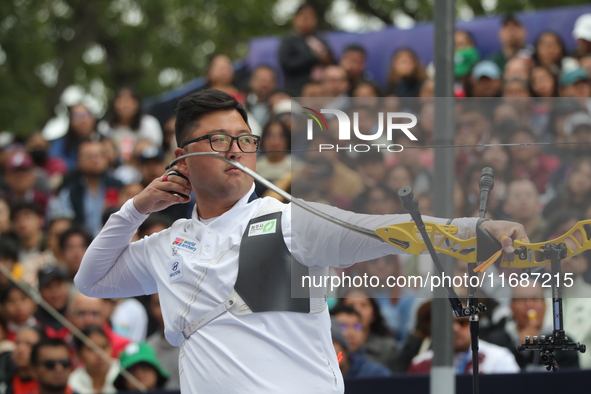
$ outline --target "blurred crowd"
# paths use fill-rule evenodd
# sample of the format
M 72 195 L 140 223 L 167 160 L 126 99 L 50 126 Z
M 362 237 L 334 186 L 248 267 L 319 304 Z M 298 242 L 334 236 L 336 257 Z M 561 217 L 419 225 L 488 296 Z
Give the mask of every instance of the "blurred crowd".
M 78 293 L 72 283 L 85 251 L 110 214 L 164 172 L 176 149 L 173 113 L 164 123 L 142 111 L 141 100 L 131 87 L 123 87 L 116 92 L 105 115 L 100 118 L 81 102 L 69 108 L 69 128 L 62 137 L 48 142 L 39 131 L 20 141 L 7 134 L 0 135 L 0 264 L 0 393 L 68 392 L 107 393 L 134 388 L 119 372 L 122 366 L 149 388 L 178 389 L 178 351 L 164 340 L 158 294 L 128 299 L 92 299 Z M 279 87 L 276 69 L 265 65 L 254 68 L 246 85 L 236 81 L 230 57 L 220 53 L 210 57 L 206 87 L 227 91 L 246 106 L 253 132 L 262 136 L 256 172 L 297 197 L 367 214 L 404 213 L 395 192 L 402 186 L 413 186 L 422 214 L 432 214 L 434 174 L 434 148 L 438 142 L 434 92 L 434 66 L 422 64 L 410 46 L 392 54 L 387 86 L 376 84 L 366 69 L 367 52 L 361 45 L 349 45 L 338 59 L 316 28 L 318 19 L 313 7 L 305 4 L 293 16 L 293 33 L 283 38 L 278 54 L 285 85 Z M 591 13 L 581 16 L 572 28 L 577 50 L 569 54 L 559 36 L 550 30 L 542 33 L 528 46 L 528 32 L 517 17 L 510 15 L 503 19 L 497 32 L 502 50 L 485 60 L 468 30 L 455 32 L 455 166 L 454 201 L 455 217 L 478 216 L 480 170 L 487 165 L 495 170 L 495 184 L 488 207 L 488 217 L 522 222 L 532 242 L 542 242 L 562 235 L 578 221 L 591 218 Z M 334 348 L 344 354 L 340 365 L 346 379 L 389 375 L 393 373 L 427 373 L 430 365 L 431 302 L 421 289 L 342 289 L 331 302 Z M 543 368 L 537 354 L 516 352 L 526 335 L 548 334 L 552 330 L 550 310 L 540 285 L 485 290 L 489 310 L 482 319 L 481 373 L 516 372 Z M 378 112 L 406 112 L 415 114 L 419 122 L 412 130 L 418 141 L 409 140 L 402 132 L 378 143 L 403 145 L 403 152 L 336 150 L 318 152 L 319 144 L 340 145 L 337 119 L 326 116 L 326 130 L 311 141 L 297 137 L 306 129 L 306 119 L 299 107 L 340 109 L 349 115 L 362 134 L 382 133 Z M 565 289 L 565 328 L 572 340 L 591 342 L 591 270 L 587 253 L 564 259 L 564 270 L 573 274 L 575 286 Z M 349 275 L 399 276 L 426 275 L 431 265 L 428 257 L 401 255 L 381 258 L 347 269 Z M 138 229 L 137 240 L 168 227 L 174 220 L 190 217 L 194 201 L 151 215 Z M 454 330 L 455 366 L 459 374 L 471 371 L 469 331 L 466 319 L 455 319 Z M 55 310 L 118 362 L 110 363 L 73 334 L 50 310 Z M 565 351 L 557 357 L 562 368 L 591 368 L 591 356 Z M 276 195 L 257 184 L 259 196 Z M 466 272 L 466 264 L 458 260 L 456 272 Z M 492 266 L 497 273 L 514 271 L 500 266 Z M 367 143 L 355 136 L 350 144 Z

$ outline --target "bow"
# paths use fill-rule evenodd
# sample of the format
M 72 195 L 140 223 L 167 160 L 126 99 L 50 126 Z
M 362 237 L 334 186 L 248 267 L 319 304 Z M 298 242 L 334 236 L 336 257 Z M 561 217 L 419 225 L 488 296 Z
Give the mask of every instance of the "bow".
M 587 230 L 586 226 L 591 225 L 591 218 L 577 223 L 563 235 L 552 240 L 536 243 L 527 243 L 522 240 L 514 240 L 515 254 L 504 257 L 500 266 L 512 268 L 535 268 L 550 264 L 550 260 L 544 256 L 544 249 L 546 244 L 566 244 L 566 257 L 571 257 L 591 249 L 591 231 Z M 442 225 L 430 222 L 424 222 L 429 236 L 437 252 L 446 254 L 468 263 L 477 263 L 477 237 L 464 240 L 457 237 L 457 227 L 452 225 Z M 425 243 L 419 236 L 417 227 L 412 222 L 377 228 L 376 234 L 392 245 L 408 253 L 415 254 L 421 254 L 427 250 Z M 474 271 L 484 271 L 500 256 L 502 251 L 500 250 L 495 253 L 484 263 L 477 267 Z

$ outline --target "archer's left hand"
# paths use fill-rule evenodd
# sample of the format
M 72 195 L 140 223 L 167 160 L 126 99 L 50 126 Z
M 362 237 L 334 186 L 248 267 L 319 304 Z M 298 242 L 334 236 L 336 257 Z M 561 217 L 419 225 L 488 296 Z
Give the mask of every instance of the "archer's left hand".
M 481 226 L 502 243 L 503 252 L 510 254 L 514 253 L 513 241 L 518 240 L 529 243 L 529 239 L 526 234 L 523 225 L 515 222 L 496 220 L 491 221 L 485 221 L 481 223 Z

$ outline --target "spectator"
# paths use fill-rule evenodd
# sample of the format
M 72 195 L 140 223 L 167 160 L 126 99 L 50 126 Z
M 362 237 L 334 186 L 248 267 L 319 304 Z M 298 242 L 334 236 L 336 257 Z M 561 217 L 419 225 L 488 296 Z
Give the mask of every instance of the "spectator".
M 456 156 L 456 173 L 460 174 L 463 173 L 465 168 L 480 158 L 483 148 L 474 145 L 480 145 L 488 143 L 492 134 L 492 127 L 491 120 L 483 113 L 482 109 L 477 106 L 466 106 L 463 111 L 458 117 L 457 129 L 455 137 L 456 145 L 463 146 Z
M 545 66 L 558 71 L 563 67 L 561 63 L 566 54 L 564 44 L 558 34 L 552 31 L 546 31 L 541 33 L 535 41 L 534 52 L 532 57 L 536 65 Z
M 365 106 L 371 108 L 376 112 L 380 107 L 380 100 L 376 98 L 382 97 L 382 93 L 380 89 L 374 82 L 363 80 L 354 85 L 351 91 L 351 96 L 355 98 L 352 101 L 354 107 L 361 107 Z
M 18 202 L 33 202 L 39 206 L 44 216 L 48 202 L 49 198 L 47 193 L 36 187 L 37 176 L 34 163 L 30 155 L 24 151 L 18 150 L 10 153 L 5 163 L 5 168 L 4 175 L 8 188 L 5 197 L 6 201 L 10 204 L 14 204 Z
M 134 298 L 123 298 L 116 300 L 116 305 L 111 316 L 111 322 L 114 330 L 119 334 L 129 339 L 133 342 L 145 342 L 147 333 L 148 323 L 148 316 L 144 307 L 141 302 Z
M 385 164 L 383 153 L 373 150 L 372 150 L 359 155 L 355 161 L 355 168 L 364 181 L 366 187 L 373 187 L 385 181 L 387 170 Z
M 383 183 L 377 183 L 376 185 L 370 186 L 357 196 L 353 203 L 353 210 L 356 212 L 379 215 L 399 213 L 402 210 L 396 193 Z
M 399 97 L 418 97 L 420 88 L 426 77 L 425 70 L 415 52 L 409 48 L 401 48 L 395 52 L 391 59 L 388 80 L 389 87 L 387 93 L 393 94 Z
M 169 374 L 161 365 L 153 349 L 145 343 L 129 343 L 120 356 L 120 364 L 122 369 L 125 369 L 137 379 L 149 390 L 159 389 L 163 388 L 169 378 Z M 119 392 L 124 391 L 139 391 L 132 383 L 126 380 L 120 373 L 115 381 L 115 386 Z
M 82 104 L 77 104 L 69 107 L 69 124 L 67 132 L 64 136 L 52 141 L 49 153 L 49 157 L 55 157 L 63 159 L 70 171 L 74 170 L 76 167 L 78 152 L 78 146 L 80 142 L 92 139 L 99 139 L 100 137 L 96 130 L 96 118 L 86 106 Z
M 560 159 L 554 156 L 549 155 L 541 151 L 538 145 L 524 145 L 538 142 L 538 139 L 532 130 L 526 127 L 520 127 L 511 134 L 509 142 L 517 145 L 509 147 L 513 158 L 515 179 L 530 179 L 535 183 L 539 193 L 543 194 L 546 188 L 546 184 L 550 176 L 560 165 Z
M 347 76 L 350 88 L 365 80 L 370 80 L 372 79 L 366 72 L 367 53 L 363 46 L 356 44 L 349 44 L 344 50 L 339 63 L 342 68 L 346 71 Z
M 519 20 L 512 15 L 508 15 L 503 19 L 499 34 L 499 38 L 502 48 L 502 49 L 491 57 L 491 60 L 495 62 L 500 69 L 500 70 L 504 70 L 507 61 L 521 50 L 525 49 L 527 34 L 527 32 Z
M 63 263 L 67 271 L 67 274 L 72 281 L 79 268 L 83 256 L 93 239 L 92 235 L 85 229 L 77 226 L 73 226 L 63 232 L 59 239 L 59 246 L 63 259 Z
M 27 139 L 24 147 L 31 157 L 37 169 L 38 177 L 47 177 L 44 181 L 48 183 L 48 187 L 51 192 L 55 191 L 61 182 L 63 175 L 69 170 L 64 160 L 61 157 L 49 156 L 50 144 L 39 131 L 30 135 Z
M 290 130 L 286 129 L 281 122 L 272 119 L 263 130 L 261 141 L 262 154 L 257 160 L 257 173 L 272 182 L 276 182 L 288 173 L 293 170 L 297 172 L 302 166 L 300 160 L 290 154 L 291 146 L 291 137 Z
M 180 349 L 177 347 L 171 345 L 166 339 L 164 335 L 164 322 L 162 316 L 158 293 L 150 295 L 150 310 L 151 314 L 157 323 L 157 330 L 148 338 L 147 343 L 149 345 L 154 349 L 158 360 L 162 361 L 162 364 L 169 374 L 170 378 L 165 385 L 164 388 L 168 390 L 178 390 L 180 387 L 178 360 Z
M 386 324 L 378 303 L 375 299 L 369 297 L 369 294 L 361 289 L 355 289 L 350 291 L 340 300 L 337 306 L 341 304 L 353 307 L 360 315 L 364 334 L 367 338 L 365 348 L 369 359 L 382 364 L 389 368 L 393 372 L 404 372 L 395 370 L 398 353 L 398 344 Z
M 49 265 L 40 269 L 38 274 L 39 280 L 39 291 L 41 298 L 62 315 L 66 314 L 71 283 L 65 270 L 61 267 Z M 37 320 L 43 329 L 47 337 L 66 339 L 69 334 L 69 330 L 59 321 L 44 308 L 38 308 L 35 314 Z
M 500 346 L 481 340 L 480 339 L 478 352 L 479 366 L 479 372 L 483 374 L 512 373 L 519 371 L 519 367 L 508 350 Z M 471 373 L 472 369 L 472 358 L 470 330 L 468 318 L 455 318 L 453 325 L 453 344 L 454 354 L 453 365 L 457 374 Z M 433 353 L 432 349 L 427 351 L 413 358 L 407 373 L 415 374 L 419 373 L 424 374 L 429 373 L 432 363 Z
M 22 280 L 23 273 L 23 269 L 22 265 L 18 263 L 18 245 L 10 238 L 4 237 L 0 237 L 0 264 L 1 264 L 12 273 L 13 277 L 17 280 Z M 2 292 L 11 284 L 10 278 L 1 273 L 0 274 L 0 292 Z
M 571 143 L 570 147 L 570 151 L 572 154 L 572 158 L 587 156 L 591 153 L 591 118 L 589 114 L 585 112 L 578 112 L 569 116 L 565 119 L 564 132 L 567 138 L 567 142 Z
M 574 209 L 584 210 L 591 199 L 591 157 L 580 157 L 573 163 L 572 172 L 567 176 L 564 188 L 554 199 L 548 202 L 543 212 L 543 217 L 548 218 L 552 215 L 554 211 L 561 207 L 568 207 Z
M 312 182 L 318 182 L 323 191 L 323 197 L 335 204 L 342 209 L 349 207 L 353 199 L 364 189 L 363 182 L 360 176 L 341 161 L 336 151 L 326 151 L 318 152 L 318 148 L 319 144 L 329 144 L 336 145 L 335 139 L 328 134 L 323 134 L 322 136 L 316 137 L 310 142 L 309 147 L 313 150 L 309 152 L 308 158 L 299 176 Z
M 212 55 L 208 60 L 208 65 L 206 75 L 207 82 L 205 88 L 217 89 L 227 93 L 243 104 L 245 104 L 245 98 L 233 84 L 234 76 L 234 69 L 230 58 L 224 54 L 217 53 Z M 160 144 L 154 144 L 158 146 Z
M 469 89 L 466 90 L 469 97 L 496 97 L 500 96 L 501 90 L 501 70 L 495 63 L 489 60 L 484 60 L 475 65 L 471 73 L 471 78 L 469 82 Z
M 164 161 L 164 152 L 154 145 L 149 145 L 138 153 L 137 158 L 138 165 L 141 176 L 141 182 L 144 187 L 148 185 L 152 180 L 162 175 L 166 168 L 166 164 Z
M 348 93 L 350 87 L 345 69 L 338 65 L 327 65 L 325 68 L 321 83 L 324 93 L 324 97 L 334 98 L 331 102 L 327 104 L 327 108 L 333 108 L 345 111 L 349 109 L 350 103 Z
M 531 87 L 534 96 L 543 98 L 558 97 L 558 85 L 557 74 L 551 71 L 551 69 L 545 66 L 536 66 L 531 70 L 530 77 Z
M 515 56 L 507 61 L 503 74 L 503 80 L 509 80 L 515 78 L 522 79 L 528 81 L 531 67 L 531 60 L 522 56 Z
M 78 338 L 76 336 L 75 340 L 77 355 L 81 363 L 70 375 L 68 381 L 68 385 L 76 392 L 80 394 L 92 394 L 96 393 L 109 394 L 118 392 L 114 386 L 114 382 L 120 371 L 118 360 L 114 359 L 108 362 Z M 111 344 L 103 329 L 99 326 L 89 326 L 81 332 L 92 342 L 101 349 L 108 355 L 112 353 Z
M 31 351 L 34 345 L 38 343 L 42 337 L 40 331 L 32 327 L 21 328 L 16 334 L 15 347 L 14 351 L 0 354 L 0 387 L 4 387 L 5 393 L 26 394 L 39 392 L 37 380 L 35 378 L 34 368 L 31 362 Z
M 575 99 L 569 98 L 563 98 L 561 99 L 552 101 L 552 105 L 547 124 L 542 136 L 545 141 L 558 143 L 568 141 L 564 131 L 565 122 L 567 117 L 572 114 L 583 110 L 583 108 Z M 557 152 L 563 151 L 564 150 L 557 147 L 554 147 Z
M 509 216 L 509 220 L 523 224 L 531 242 L 535 243 L 544 241 L 543 237 L 547 228 L 547 223 L 541 216 L 541 204 L 536 186 L 531 180 L 523 179 L 525 180 L 515 180 L 508 185 L 507 198 L 503 206 L 504 212 Z
M 462 79 L 467 76 L 475 64 L 479 62 L 480 56 L 478 49 L 475 45 L 473 37 L 467 30 L 456 30 L 454 35 L 455 45 L 455 53 L 454 57 L 455 67 L 455 75 L 456 79 Z
M 157 232 L 164 230 L 172 225 L 172 220 L 168 217 L 158 212 L 150 214 L 148 218 L 138 227 L 138 235 L 139 239 L 143 238 Z
M 64 181 L 64 184 L 58 195 L 55 209 L 62 212 L 66 211 L 73 212 L 77 223 L 86 227 L 95 235 L 102 227 L 101 217 L 104 209 L 117 205 L 117 199 L 118 189 L 122 186 L 121 182 L 115 179 L 106 172 L 108 164 L 103 144 L 97 141 L 87 141 L 81 143 L 79 147 L 78 166 L 77 171 L 69 174 Z
M 586 55 L 591 54 L 591 14 L 584 14 L 579 16 L 575 23 L 573 30 L 573 36 L 576 41 L 576 46 L 575 55 L 579 57 Z
M 585 69 L 578 68 L 573 70 L 562 73 L 560 77 L 560 95 L 563 97 L 574 97 L 581 107 L 589 112 L 591 109 L 591 85 L 589 75 Z
M 63 257 L 59 242 L 61 235 L 67 230 L 73 226 L 73 223 L 71 219 L 66 217 L 56 217 L 49 222 L 46 231 L 46 238 L 47 250 L 43 252 L 44 262 L 39 266 L 52 265 L 58 265 L 63 264 Z
M 524 99 L 531 97 L 531 93 L 529 87 L 528 81 L 526 79 L 514 78 L 512 79 L 504 80 L 502 90 L 503 94 L 501 95 L 506 98 L 515 98 L 515 100 L 510 100 L 509 102 L 514 105 L 520 107 L 519 109 L 527 114 L 529 111 L 529 106 L 530 100 Z
M 23 269 L 23 280 L 30 285 L 36 284 L 37 279 L 36 275 L 39 268 L 37 265 L 40 261 L 39 257 L 46 248 L 43 232 L 43 216 L 39 207 L 36 203 L 20 202 L 11 207 L 11 217 L 15 233 L 18 241 L 19 253 L 19 261 L 22 265 Z
M 302 87 L 301 96 L 302 97 L 324 97 L 324 92 L 322 86 L 322 84 L 318 82 L 308 82 Z
M 500 139 L 496 137 L 492 137 L 489 143 L 490 145 L 486 147 L 482 154 L 482 161 L 488 166 L 492 167 L 494 171 L 494 185 L 493 192 L 496 196 L 498 200 L 504 200 L 507 194 L 507 189 L 509 184 L 513 178 L 511 157 L 507 146 L 500 146 L 502 143 Z
M 363 342 L 363 331 L 360 314 L 351 306 L 341 305 L 330 311 L 333 318 L 333 325 L 331 332 L 336 353 L 343 352 L 343 358 L 340 365 L 344 379 L 376 377 L 390 376 L 391 374 L 387 367 L 377 362 L 370 360 L 362 348 Z
M 543 296 L 543 291 L 539 281 L 534 285 L 533 279 L 529 286 L 518 285 L 512 288 L 514 294 L 510 304 L 511 316 L 503 326 L 488 335 L 491 342 L 510 350 L 521 370 L 540 370 L 545 369 L 536 355 L 538 353 L 529 351 L 521 352 L 516 349 L 518 345 L 525 342 L 525 336 L 539 336 L 552 331 L 543 327 L 543 323 L 546 310 L 546 305 Z M 560 368 L 579 367 L 577 352 L 558 350 L 556 355 L 556 359 Z
M 385 181 L 386 185 L 393 191 L 396 193 L 404 186 L 413 186 L 414 182 L 413 177 L 411 171 L 407 166 L 403 165 L 397 165 L 390 168 L 387 173 Z
M 268 101 L 271 95 L 277 89 L 276 73 L 270 66 L 264 65 L 259 65 L 252 72 L 249 85 L 249 91 L 246 97 L 246 108 L 263 128 L 268 123 L 271 118 L 271 108 Z
M 161 146 L 163 137 L 162 129 L 157 119 L 149 115 L 141 113 L 140 98 L 134 90 L 127 87 L 118 90 L 104 119 L 100 121 L 97 127 L 98 131 L 104 136 L 114 141 L 118 151 L 124 162 L 129 161 L 132 157 L 133 151 L 136 144 L 139 140 L 147 140 L 157 146 Z M 79 170 L 80 160 L 78 160 L 78 168 Z
M 34 345 L 31 351 L 31 362 L 38 384 L 40 393 L 49 394 L 68 394 L 73 393 L 72 389 L 68 387 L 67 383 L 71 370 L 71 363 L 68 346 L 63 340 L 55 338 L 44 338 Z
M 284 38 L 281 42 L 278 55 L 280 64 L 285 77 L 285 90 L 292 96 L 296 97 L 300 96 L 303 86 L 310 81 L 320 81 L 324 66 L 333 62 L 333 57 L 329 47 L 325 41 L 319 36 L 315 32 L 318 23 L 317 14 L 313 6 L 308 3 L 304 3 L 296 10 L 293 21 L 294 33 Z
M 409 330 L 410 322 L 415 301 L 416 291 L 410 286 L 407 287 L 377 288 L 368 289 L 379 307 L 379 312 L 383 317 L 384 322 L 399 344 L 403 343 L 406 339 Z M 389 277 L 397 277 L 406 275 L 404 274 L 400 257 L 396 255 L 388 255 L 363 263 L 364 273 L 371 277 L 379 278 L 380 283 L 387 283 Z M 382 325 L 377 323 L 375 328 L 372 322 L 372 331 L 380 335 L 384 335 L 385 331 L 378 326 Z M 374 320 L 379 321 L 381 318 L 377 314 Z
M 34 316 L 37 306 L 31 297 L 15 284 L 11 283 L 0 295 L 0 305 L 7 320 L 8 334 L 8 339 L 14 341 L 19 330 L 24 327 L 34 327 L 38 323 Z
M 88 297 L 78 293 L 70 297 L 67 314 L 68 319 L 81 331 L 88 327 L 97 325 L 101 327 L 108 337 L 112 347 L 112 357 L 118 357 L 119 354 L 130 341 L 114 332 L 108 322 L 108 317 L 105 312 L 108 301 L 101 299 Z

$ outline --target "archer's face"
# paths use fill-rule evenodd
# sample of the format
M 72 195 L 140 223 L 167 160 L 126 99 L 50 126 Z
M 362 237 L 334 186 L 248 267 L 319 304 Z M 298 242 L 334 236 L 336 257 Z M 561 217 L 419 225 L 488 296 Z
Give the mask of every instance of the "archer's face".
M 189 178 L 198 203 L 205 200 L 211 200 L 235 202 L 247 193 L 253 182 L 252 178 L 238 169 L 216 158 L 204 156 L 205 157 L 191 157 L 179 162 L 179 167 Z M 198 127 L 186 138 L 188 140 L 214 133 L 224 133 L 234 136 L 242 134 L 251 134 L 250 129 L 237 110 L 225 110 L 217 111 L 201 116 L 198 121 Z M 256 153 L 243 153 L 234 140 L 229 151 L 221 154 L 227 158 L 239 162 L 254 171 L 256 167 Z M 177 149 L 176 153 L 177 157 L 186 153 L 213 152 L 209 140 L 205 139 L 188 145 L 184 149 Z

